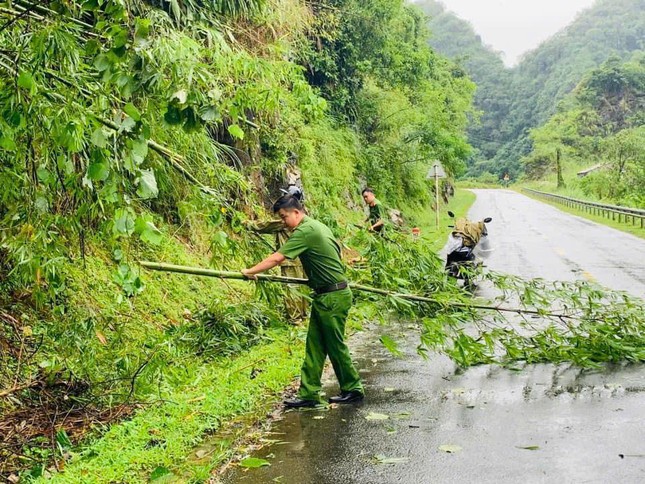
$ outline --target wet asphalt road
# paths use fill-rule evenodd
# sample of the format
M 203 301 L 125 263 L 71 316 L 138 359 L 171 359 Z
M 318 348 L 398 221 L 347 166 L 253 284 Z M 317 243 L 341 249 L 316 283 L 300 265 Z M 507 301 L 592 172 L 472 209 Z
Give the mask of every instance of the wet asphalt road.
M 478 220 L 489 216 L 494 219 L 488 226 L 491 243 L 494 248 L 485 264 L 493 270 L 514 274 L 529 278 L 539 277 L 551 280 L 566 280 L 585 279 L 613 289 L 626 291 L 638 297 L 645 298 L 645 240 L 634 236 L 561 211 L 553 207 L 509 190 L 473 190 L 478 196 L 468 216 Z
M 446 358 L 438 355 L 426 361 L 415 355 L 416 337 L 413 325 L 394 332 L 403 343 L 406 355 L 395 359 L 377 341 L 381 333 L 393 334 L 393 328 L 376 327 L 352 338 L 351 344 L 366 387 L 367 398 L 362 404 L 322 410 L 286 412 L 265 438 L 278 441 L 259 450 L 253 457 L 267 458 L 271 466 L 247 470 L 235 468 L 223 477 L 225 483 L 472 483 L 560 482 L 583 483 L 645 483 L 645 365 L 607 368 L 601 371 L 584 371 L 564 365 L 531 365 L 518 372 L 492 366 L 480 366 L 460 371 Z M 471 211 L 471 218 L 494 217 L 488 231 L 494 248 L 486 262 L 489 268 L 523 276 L 567 280 L 585 278 L 641 296 L 645 293 L 645 241 L 558 211 L 554 208 L 507 190 L 477 190 L 477 200 Z M 326 390 L 329 395 L 337 392 L 335 378 L 328 376 Z M 439 449 L 443 445 L 457 446 L 451 454 Z M 395 459 L 395 463 L 378 463 L 384 459 Z

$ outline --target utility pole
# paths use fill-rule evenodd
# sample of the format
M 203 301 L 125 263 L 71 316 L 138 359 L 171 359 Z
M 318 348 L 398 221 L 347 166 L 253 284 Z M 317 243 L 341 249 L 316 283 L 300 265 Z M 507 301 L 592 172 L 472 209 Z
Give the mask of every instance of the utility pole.
M 556 161 L 557 183 L 557 188 L 565 188 L 565 183 L 562 174 L 561 149 L 558 147 L 556 150 Z

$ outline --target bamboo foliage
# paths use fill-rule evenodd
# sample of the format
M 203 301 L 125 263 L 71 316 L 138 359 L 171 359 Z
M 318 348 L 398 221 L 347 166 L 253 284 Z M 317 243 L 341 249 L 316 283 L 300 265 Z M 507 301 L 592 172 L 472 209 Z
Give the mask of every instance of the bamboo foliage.
M 0 212 L 8 221 L 3 236 L 10 259 L 22 262 L 13 273 L 20 284 L 51 278 L 61 255 L 70 253 L 62 240 L 29 236 L 27 245 L 19 233 L 27 222 L 35 233 L 46 233 L 52 222 L 49 217 L 66 217 L 61 232 L 80 233 L 86 225 L 107 224 L 116 238 L 138 235 L 149 241 L 158 238 L 159 232 L 151 218 L 144 220 L 137 212 L 148 209 L 162 190 L 170 203 L 181 201 L 195 188 L 205 193 L 213 205 L 244 203 L 251 195 L 245 178 L 233 168 L 240 166 L 237 150 L 219 141 L 223 130 L 230 145 L 242 140 L 246 130 L 259 129 L 264 113 L 271 120 L 294 84 L 300 84 L 299 91 L 309 96 L 298 70 L 288 63 L 258 60 L 231 48 L 217 29 L 218 21 L 206 24 L 193 36 L 193 29 L 182 32 L 173 28 L 167 16 L 144 2 L 107 2 L 100 7 L 79 3 L 41 5 L 27 1 L 0 3 L 0 18 L 6 19 L 0 31 L 1 43 L 9 47 L 0 52 L 0 68 L 5 74 L 0 82 L 0 156 L 8 171 L 2 174 L 7 189 Z M 244 7 L 245 1 L 231 6 L 220 5 L 222 11 Z M 28 170 L 21 172 L 15 167 L 26 159 Z M 30 202 L 21 203 L 19 193 L 30 194 Z M 138 12 L 142 17 L 131 18 L 129 12 Z M 131 229 L 138 219 L 140 229 Z M 255 122 L 247 118 L 252 111 Z

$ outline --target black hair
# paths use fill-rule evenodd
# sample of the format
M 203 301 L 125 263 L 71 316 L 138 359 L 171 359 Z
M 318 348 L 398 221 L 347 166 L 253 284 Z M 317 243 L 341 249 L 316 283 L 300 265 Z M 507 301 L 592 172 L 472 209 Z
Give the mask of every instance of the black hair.
M 273 208 L 274 213 L 276 213 L 281 209 L 296 209 L 302 211 L 303 209 L 302 203 L 293 195 L 286 194 L 282 196 L 274 203 Z
M 369 187 L 366 187 L 362 190 L 361 195 L 364 195 L 365 192 L 369 192 L 374 194 L 374 190 L 373 189 Z

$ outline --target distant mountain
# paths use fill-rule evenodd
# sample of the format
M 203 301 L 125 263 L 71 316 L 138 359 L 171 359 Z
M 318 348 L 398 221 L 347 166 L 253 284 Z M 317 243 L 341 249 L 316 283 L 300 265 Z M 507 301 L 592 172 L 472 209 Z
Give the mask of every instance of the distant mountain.
M 507 171 L 516 175 L 521 171 L 520 158 L 530 151 L 529 129 L 541 125 L 555 112 L 558 102 L 574 88 L 589 71 L 596 68 L 611 57 L 627 59 L 636 51 L 645 49 L 645 0 L 599 0 L 590 8 L 581 13 L 573 23 L 524 56 L 518 66 L 512 69 L 505 68 L 500 55 L 484 45 L 470 24 L 447 11 L 442 4 L 433 0 L 423 0 L 415 3 L 429 15 L 429 27 L 432 33 L 431 46 L 439 52 L 460 61 L 478 87 L 475 102 L 476 107 L 483 112 L 479 123 L 474 122 L 469 131 L 470 142 L 477 150 L 468 171 L 475 175 L 487 170 L 500 175 Z
M 433 1 L 417 3 L 430 18 L 429 26 L 432 34 L 430 44 L 436 51 L 461 62 L 477 86 L 474 102 L 477 109 L 482 112 L 478 122 L 473 122 L 469 128 L 469 140 L 478 151 L 476 158 L 480 160 L 492 159 L 505 143 L 507 138 L 500 130 L 500 126 L 503 124 L 513 100 L 509 95 L 511 90 L 512 72 L 505 67 L 500 54 L 483 45 L 480 36 L 476 34 L 471 24 L 446 11 L 442 5 Z

